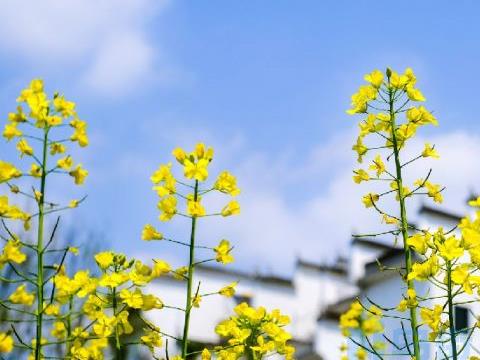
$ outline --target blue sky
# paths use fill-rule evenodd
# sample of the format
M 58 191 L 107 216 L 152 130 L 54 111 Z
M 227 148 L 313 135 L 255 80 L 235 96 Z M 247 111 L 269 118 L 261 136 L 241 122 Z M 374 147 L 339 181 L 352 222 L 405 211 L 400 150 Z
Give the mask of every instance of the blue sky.
M 474 160 L 480 150 L 476 86 L 480 78 L 477 68 L 480 61 L 478 3 L 473 1 L 406 1 L 394 3 L 382 1 L 224 1 L 84 0 L 36 2 L 32 1 L 3 1 L 0 16 L 0 109 L 4 116 L 15 107 L 16 94 L 34 77 L 42 77 L 50 91 L 58 90 L 77 103 L 79 115 L 89 123 L 92 146 L 76 155 L 91 172 L 84 190 L 90 196 L 72 221 L 105 234 L 106 241 L 119 250 L 144 256 L 174 256 L 180 264 L 181 252 L 172 252 L 163 244 L 142 244 L 138 235 L 145 222 L 151 222 L 181 238 L 183 222 L 165 227 L 156 222 L 155 195 L 150 189 L 149 176 L 158 164 L 169 160 L 168 155 L 175 145 L 191 146 L 200 139 L 214 146 L 218 154 L 214 170 L 229 169 L 239 175 L 243 213 L 238 219 L 220 220 L 220 227 L 208 220 L 200 232 L 203 241 L 213 244 L 221 237 L 228 237 L 236 246 L 240 262 L 235 266 L 287 274 L 296 255 L 316 261 L 329 261 L 347 244 L 351 230 L 366 230 L 379 219 L 359 206 L 359 197 L 364 191 L 352 186 L 350 178 L 354 155 L 349 151 L 355 135 L 355 120 L 345 114 L 349 99 L 362 80 L 364 72 L 389 66 L 402 70 L 409 65 L 416 71 L 429 108 L 434 110 L 442 126 L 424 131 L 421 135 L 435 141 L 444 159 L 436 164 L 438 180 L 450 187 L 445 207 L 459 209 L 467 193 L 480 179 Z M 13 158 L 12 144 L 0 144 L 1 157 Z M 61 198 L 69 198 L 68 186 L 56 188 Z

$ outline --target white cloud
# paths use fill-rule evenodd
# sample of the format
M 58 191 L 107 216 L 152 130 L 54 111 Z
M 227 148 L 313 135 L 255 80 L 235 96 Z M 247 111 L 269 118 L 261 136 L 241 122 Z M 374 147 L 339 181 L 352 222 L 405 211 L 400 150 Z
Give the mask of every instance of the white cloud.
M 214 147 L 216 155 L 211 171 L 212 176 L 226 168 L 236 175 L 242 192 L 239 198 L 243 211 L 239 217 L 202 219 L 199 226 L 199 241 L 213 245 L 223 238 L 230 239 L 235 246 L 234 252 L 238 260 L 234 266 L 245 269 L 278 272 L 286 274 L 291 270 L 296 255 L 314 261 L 333 261 L 339 252 L 346 249 L 352 233 L 371 233 L 380 229 L 380 217 L 374 210 L 364 208 L 360 197 L 372 190 L 370 184 L 355 185 L 352 180 L 352 170 L 361 166 L 366 167 L 369 163 L 357 164 L 351 148 L 357 132 L 356 128 L 334 135 L 328 140 L 316 146 L 308 153 L 296 154 L 288 153 L 256 151 L 242 135 L 226 139 L 204 130 L 185 129 L 169 132 L 167 137 L 158 139 L 155 123 L 145 127 L 161 146 L 126 158 L 119 172 L 131 177 L 132 170 L 138 178 L 146 178 L 159 162 L 169 161 L 169 149 L 179 144 L 189 147 L 201 138 Z M 480 182 L 480 169 L 473 163 L 480 152 L 480 137 L 463 131 L 425 137 L 421 134 L 409 143 L 409 149 L 403 156 L 405 161 L 419 154 L 425 141 L 435 144 L 440 154 L 440 159 L 422 159 L 406 167 L 406 180 L 410 185 L 417 179 L 426 175 L 429 168 L 434 168 L 430 181 L 445 185 L 443 209 L 465 212 L 465 200 L 471 189 Z M 434 205 L 430 198 L 419 197 L 409 202 L 408 209 L 411 221 L 415 221 L 418 207 L 422 201 Z M 207 210 L 219 209 L 229 199 L 205 197 Z M 186 236 L 183 221 L 178 220 L 167 231 L 174 236 Z M 395 212 L 394 200 L 381 201 L 384 208 Z M 388 183 L 375 183 L 377 193 L 388 188 Z M 152 158 L 151 154 L 166 154 L 160 158 Z M 141 205 L 144 209 L 144 199 Z
M 148 81 L 153 67 L 153 49 L 138 35 L 131 33 L 125 34 L 117 34 L 114 38 L 110 40 L 99 50 L 95 61 L 85 75 L 85 82 L 98 92 L 116 95 L 122 92 L 126 89 L 135 87 L 142 82 Z
M 332 138 L 329 142 L 315 148 L 303 161 L 278 161 L 271 155 L 250 153 L 233 171 L 237 174 L 242 188 L 242 213 L 239 217 L 225 220 L 210 220 L 201 232 L 202 238 L 214 242 L 223 237 L 231 239 L 234 244 L 240 267 L 252 267 L 265 271 L 288 273 L 296 256 L 316 261 L 333 261 L 338 253 L 345 249 L 353 233 L 369 233 L 379 230 L 380 216 L 373 210 L 365 209 L 360 197 L 371 190 L 368 184 L 355 185 L 352 180 L 352 169 L 358 167 L 354 160 L 354 153 L 350 151 L 354 136 L 353 131 Z M 434 169 L 430 181 L 446 185 L 444 209 L 464 212 L 466 197 L 475 184 L 480 183 L 480 169 L 473 164 L 480 151 L 480 137 L 462 132 L 429 137 L 428 141 L 435 144 L 441 155 L 439 160 L 422 159 L 406 169 L 407 179 L 410 183 L 426 174 L 430 166 Z M 404 154 L 404 161 L 420 153 L 425 139 L 419 137 L 411 141 L 410 150 Z M 422 201 L 433 204 L 430 199 L 421 197 L 411 201 L 408 209 L 411 220 L 415 220 L 417 210 Z M 383 202 L 384 208 L 396 212 L 393 199 Z M 310 186 L 312 179 L 320 185 L 316 187 Z M 382 189 L 388 188 L 387 184 L 381 183 Z
M 156 74 L 155 66 L 158 55 L 158 49 L 148 36 L 147 25 L 150 18 L 157 16 L 165 9 L 168 1 L 140 0 L 73 0 L 69 1 L 57 0 L 38 1 L 34 0 L 6 0 L 0 6 L 0 46 L 6 54 L 16 53 L 28 63 L 34 65 L 39 63 L 55 68 L 65 66 L 73 72 L 80 72 L 79 77 L 94 90 L 106 95 L 118 95 L 131 91 L 135 86 L 151 78 L 158 80 L 162 78 Z

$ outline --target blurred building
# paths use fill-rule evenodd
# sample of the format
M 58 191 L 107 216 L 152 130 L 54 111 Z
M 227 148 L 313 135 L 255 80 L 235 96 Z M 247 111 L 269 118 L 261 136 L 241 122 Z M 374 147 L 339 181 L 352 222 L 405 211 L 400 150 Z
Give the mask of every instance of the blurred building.
M 291 316 L 292 320 L 289 330 L 293 335 L 293 343 L 297 346 L 297 359 L 315 359 L 336 360 L 340 358 L 339 348 L 343 340 L 338 324 L 340 314 L 344 312 L 355 298 L 359 298 L 367 302 L 367 297 L 376 301 L 386 307 L 396 307 L 406 287 L 395 271 L 379 271 L 378 262 L 385 266 L 400 267 L 402 263 L 404 254 L 401 248 L 377 239 L 352 238 L 347 255 L 339 258 L 331 264 L 317 264 L 297 259 L 292 278 L 282 278 L 251 273 L 232 271 L 227 268 L 199 265 L 196 271 L 195 280 L 201 282 L 202 293 L 216 292 L 222 287 L 234 281 L 239 281 L 236 295 L 232 298 L 213 296 L 203 299 L 201 306 L 192 312 L 191 331 L 191 340 L 199 346 L 219 344 L 220 340 L 214 331 L 215 325 L 231 313 L 234 306 L 244 301 L 254 306 L 264 306 L 270 310 L 277 308 Z M 423 205 L 418 212 L 417 225 L 422 228 L 431 228 L 442 226 L 446 229 L 453 228 L 458 224 L 461 216 Z M 171 278 L 165 277 L 151 284 L 149 291 L 159 295 L 166 304 L 178 304 L 184 301 L 184 283 Z M 180 337 L 183 329 L 183 313 L 170 309 L 164 309 L 153 314 L 156 324 L 163 324 L 162 331 Z M 466 327 L 476 321 L 468 311 L 473 305 L 465 305 L 457 309 L 456 325 Z M 385 322 L 385 334 L 391 339 L 403 344 L 403 335 L 398 322 Z M 428 282 L 419 283 L 418 293 L 427 292 Z M 425 355 L 430 354 L 431 349 L 424 348 Z M 435 290 L 430 289 L 430 293 L 433 297 Z M 179 346 L 172 342 L 171 346 Z

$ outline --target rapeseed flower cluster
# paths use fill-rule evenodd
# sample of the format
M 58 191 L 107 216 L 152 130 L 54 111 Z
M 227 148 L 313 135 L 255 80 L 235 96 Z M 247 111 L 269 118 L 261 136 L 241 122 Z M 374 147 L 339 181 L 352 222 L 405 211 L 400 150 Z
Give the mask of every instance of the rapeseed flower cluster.
M 59 216 L 48 238 L 46 231 L 46 216 L 78 207 L 85 199 L 71 199 L 65 205 L 52 201 L 46 190 L 48 179 L 54 175 L 68 175 L 76 185 L 83 185 L 89 172 L 76 162 L 69 151 L 69 145 L 75 143 L 82 147 L 88 146 L 87 124 L 77 116 L 76 104 L 57 92 L 49 99 L 41 80 L 35 79 L 20 94 L 16 111 L 9 114 L 2 136 L 9 142 L 15 141 L 21 163 L 28 162 L 20 167 L 0 159 L 0 184 L 7 186 L 11 196 L 0 195 L 0 215 L 6 236 L 1 235 L 5 245 L 0 249 L 0 271 L 7 266 L 13 270 L 13 276 L 0 278 L 10 289 L 5 298 L 0 299 L 0 306 L 22 316 L 22 321 L 13 319 L 9 329 L 0 325 L 0 355 L 17 350 L 30 352 L 29 360 L 55 358 L 54 351 L 61 351 L 63 358 L 75 360 L 101 360 L 112 357 L 120 359 L 128 346 L 142 346 L 148 350 L 153 358 L 158 359 L 159 348 L 165 346 L 168 338 L 179 340 L 182 345 L 181 354 L 171 357 L 177 360 L 193 355 L 189 349 L 189 322 L 192 309 L 200 307 L 204 298 L 215 295 L 231 298 L 236 293 L 237 281 L 227 284 L 214 292 L 203 293 L 199 283 L 194 285 L 194 269 L 198 264 L 210 261 L 225 264 L 233 263 L 232 246 L 228 240 L 222 239 L 213 247 L 198 245 L 195 233 L 197 219 L 208 216 L 228 217 L 240 213 L 240 206 L 236 198 L 240 193 L 235 177 L 227 171 L 220 172 L 210 186 L 206 185 L 209 175 L 209 166 L 213 158 L 213 149 L 199 142 L 190 154 L 178 147 L 172 153 L 182 169 L 184 179 L 174 177 L 171 164 L 161 165 L 151 178 L 153 189 L 158 195 L 159 220 L 163 222 L 179 217 L 190 219 L 192 232 L 190 243 L 170 239 L 150 224 L 145 225 L 141 234 L 143 241 L 158 241 L 186 246 L 189 250 L 189 263 L 174 270 L 166 260 L 153 259 L 151 265 L 112 251 L 105 251 L 95 254 L 96 269 L 69 270 L 67 256 L 79 256 L 80 250 L 73 246 L 54 248 L 55 236 L 59 222 Z M 228 345 L 202 350 L 201 359 L 210 359 L 214 354 L 220 359 L 233 356 L 232 349 L 242 347 L 259 359 L 275 352 L 293 358 L 294 348 L 286 343 L 291 337 L 283 328 L 290 320 L 276 309 L 268 314 L 264 308 L 254 309 L 243 303 L 235 309 L 237 315 L 229 320 L 237 323 L 238 330 L 251 333 L 241 344 L 234 330 L 223 336 L 230 337 Z M 168 276 L 183 282 L 186 287 L 186 304 L 183 308 L 177 304 L 166 304 L 156 295 L 146 291 L 146 286 L 160 277 Z M 148 319 L 150 311 L 159 311 L 167 307 L 184 313 L 184 329 L 182 337 L 166 334 Z M 36 240 L 32 242 L 24 240 L 10 229 L 7 222 L 23 221 L 25 231 L 30 230 L 33 219 L 36 227 Z M 203 197 L 215 192 L 231 197 L 224 206 L 209 213 L 203 204 Z M 36 204 L 36 211 L 30 214 L 12 202 L 21 196 Z M 28 326 L 35 325 L 35 335 L 27 340 L 17 328 L 23 320 Z M 202 261 L 195 260 L 195 250 L 200 247 L 208 250 L 212 256 Z M 29 262 L 36 267 L 36 271 L 22 270 Z M 51 261 L 54 254 L 59 254 L 58 263 Z M 31 186 L 25 185 L 26 180 L 31 180 Z
M 269 313 L 262 307 L 254 308 L 245 303 L 241 303 L 234 308 L 235 315 L 217 325 L 215 332 L 219 335 L 227 339 L 227 345 L 222 347 L 217 347 L 218 359 L 238 359 L 245 356 L 249 359 L 257 360 L 275 354 L 283 355 L 287 360 L 292 359 L 295 351 L 294 347 L 288 344 L 292 336 L 282 328 L 290 323 L 290 319 L 288 316 L 281 314 L 279 310 L 274 310 Z
M 409 223 L 406 204 L 408 199 L 423 195 L 440 204 L 443 200 L 442 193 L 444 188 L 439 184 L 431 182 L 431 170 L 411 184 L 406 183 L 404 174 L 409 165 L 424 158 L 440 158 L 437 149 L 430 143 L 425 143 L 422 152 L 405 160 L 405 150 L 409 142 L 423 126 L 439 124 L 436 118 L 425 106 L 419 104 L 427 100 L 417 86 L 417 79 L 412 69 L 407 68 L 403 74 L 388 69 L 384 72 L 376 69 L 364 77 L 367 84 L 361 86 L 356 94 L 352 96 L 349 114 L 362 116 L 359 126 L 359 134 L 352 148 L 360 165 L 368 158 L 368 164 L 353 171 L 354 183 L 373 182 L 390 185 L 380 191 L 366 193 L 362 199 L 363 205 L 379 213 L 381 221 L 390 229 L 373 236 L 393 235 L 394 239 L 401 238 L 406 262 L 397 270 L 405 284 L 405 293 L 395 308 L 382 308 L 381 312 L 374 311 L 372 317 L 376 323 L 381 318 L 408 319 L 412 343 L 403 346 L 396 344 L 395 350 L 408 348 L 408 352 L 399 354 L 412 356 L 417 360 L 421 359 L 419 329 L 423 325 L 429 328 L 429 341 L 441 340 L 450 344 L 453 359 L 457 359 L 456 334 L 453 328 L 453 316 L 454 298 L 462 293 L 470 294 L 478 288 L 479 280 L 472 273 L 475 269 L 474 261 L 465 261 L 465 253 L 475 254 L 477 242 L 473 222 L 466 218 L 461 222 L 462 238 L 452 230 L 436 229 L 420 229 Z M 362 315 L 367 310 L 358 300 L 342 317 L 340 325 L 346 336 L 351 336 L 350 329 L 360 329 L 360 336 L 367 339 L 367 345 L 358 346 L 357 359 L 365 358 L 369 353 L 381 359 L 382 353 L 369 340 L 370 334 L 362 328 Z M 426 280 L 444 292 L 443 302 L 435 301 L 426 294 L 417 294 L 415 284 Z M 382 199 L 392 195 L 399 205 L 393 213 L 382 208 Z M 395 311 L 408 313 L 408 317 L 391 313 Z M 384 334 L 384 338 L 390 345 L 394 342 Z M 380 325 L 374 329 L 381 331 Z
M 72 199 L 68 204 L 61 205 L 51 201 L 46 191 L 47 178 L 53 175 L 68 175 L 77 186 L 83 184 L 88 174 L 80 163 L 75 163 L 68 149 L 69 144 L 77 143 L 81 148 L 88 145 L 87 125 L 77 115 L 75 103 L 66 99 L 62 94 L 55 93 L 50 98 L 45 91 L 43 81 L 35 78 L 20 94 L 17 100 L 18 105 L 15 111 L 8 114 L 8 118 L 2 134 L 7 142 L 16 142 L 15 147 L 19 155 L 22 167 L 0 159 L 0 184 L 8 186 L 11 195 L 0 194 L 0 213 L 7 236 L 3 237 L 5 243 L 0 254 L 0 270 L 7 265 L 14 270 L 14 278 L 0 278 L 14 287 L 5 299 L 0 299 L 0 304 L 14 314 L 23 314 L 31 318 L 26 321 L 37 326 L 34 338 L 29 341 L 16 334 L 19 345 L 14 343 L 10 330 L 15 329 L 14 325 L 5 333 L 0 334 L 0 352 L 8 352 L 13 350 L 14 346 L 32 351 L 30 358 L 38 360 L 45 356 L 43 349 L 55 345 L 58 338 L 63 338 L 65 343 L 72 333 L 67 320 L 75 316 L 68 304 L 73 301 L 73 297 L 95 290 L 95 281 L 90 278 L 87 272 L 79 272 L 71 279 L 66 276 L 64 264 L 54 265 L 47 263 L 47 254 L 64 253 L 63 260 L 68 254 L 76 252 L 75 248 L 57 249 L 50 248 L 54 237 L 55 229 L 48 242 L 45 235 L 45 216 L 78 206 L 83 200 Z M 36 242 L 28 242 L 17 235 L 11 230 L 7 221 L 23 221 L 25 231 L 30 230 L 32 220 L 36 221 Z M 31 214 L 14 203 L 21 197 L 36 204 L 36 211 Z M 16 267 L 30 262 L 36 265 L 37 272 L 27 272 Z M 51 335 L 56 340 L 50 340 L 45 337 L 45 328 L 51 325 Z

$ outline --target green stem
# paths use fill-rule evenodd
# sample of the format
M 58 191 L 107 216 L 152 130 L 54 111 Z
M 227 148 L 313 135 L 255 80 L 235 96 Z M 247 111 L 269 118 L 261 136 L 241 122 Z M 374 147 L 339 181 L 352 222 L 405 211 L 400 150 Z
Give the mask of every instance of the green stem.
M 453 304 L 452 285 L 453 287 L 451 275 L 452 271 L 452 265 L 450 261 L 446 262 L 447 268 L 447 277 L 448 311 L 449 323 L 450 339 L 452 350 L 452 360 L 457 360 L 457 349 L 456 338 L 454 318 L 454 308 Z
M 42 161 L 42 171 L 40 183 L 40 189 L 41 195 L 38 204 L 38 228 L 36 249 L 37 255 L 37 313 L 35 355 L 35 360 L 40 360 L 42 356 L 42 338 L 43 316 L 44 290 L 44 261 L 43 257 L 44 253 L 43 245 L 44 229 L 44 210 L 47 169 L 48 139 L 48 134 L 49 130 L 47 126 L 44 130 Z
M 70 296 L 69 301 L 69 311 L 67 317 L 67 337 L 66 350 L 67 355 L 70 354 L 71 343 L 72 325 L 72 319 L 71 317 L 73 309 L 73 296 Z
M 184 326 L 182 342 L 182 358 L 186 359 L 188 347 L 188 338 L 189 330 L 190 316 L 192 305 L 192 289 L 194 270 L 195 265 L 194 262 L 195 238 L 196 222 L 197 218 L 193 215 L 191 222 L 191 234 L 189 248 L 189 260 L 188 273 L 187 286 L 186 303 L 184 319 Z M 194 201 L 198 201 L 198 180 L 196 180 L 194 190 Z
M 412 253 L 407 243 L 408 235 L 408 224 L 405 201 L 405 195 L 403 189 L 402 171 L 399 153 L 399 148 L 395 130 L 396 128 L 395 112 L 394 107 L 394 92 L 389 89 L 389 111 L 391 122 L 392 143 L 393 147 L 395 161 L 397 190 L 400 204 L 400 218 L 401 222 L 400 227 L 403 241 L 406 273 L 405 275 L 408 289 L 415 290 L 415 287 L 413 279 L 407 279 L 412 269 Z M 420 347 L 418 330 L 417 312 L 415 306 L 410 309 L 410 323 L 412 332 L 414 352 L 415 360 L 420 360 Z
M 115 354 L 116 354 L 115 359 L 117 360 L 121 359 L 121 344 L 117 325 L 115 325 L 115 349 L 116 347 Z M 117 294 L 115 286 L 112 290 L 112 302 L 113 314 L 116 318 L 117 314 Z

